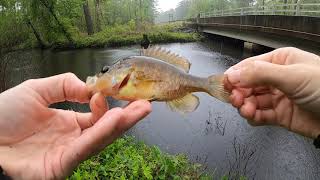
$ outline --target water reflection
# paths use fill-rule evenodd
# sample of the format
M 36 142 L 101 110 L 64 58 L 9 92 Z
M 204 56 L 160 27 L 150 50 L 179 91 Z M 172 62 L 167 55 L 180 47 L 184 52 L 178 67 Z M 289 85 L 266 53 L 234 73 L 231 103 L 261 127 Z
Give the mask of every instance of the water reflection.
M 318 165 L 320 161 L 319 152 L 315 150 L 310 141 L 281 128 L 271 127 L 263 127 L 251 128 L 238 114 L 236 109 L 211 97 L 204 93 L 195 93 L 200 99 L 200 106 L 195 112 L 184 116 L 170 111 L 164 103 L 158 102 L 153 103 L 153 113 L 128 132 L 151 145 L 158 145 L 163 150 L 172 154 L 185 153 L 192 161 L 202 163 L 208 171 L 215 171 L 217 175 L 228 174 L 235 178 L 241 175 L 245 175 L 252 179 L 319 179 L 320 168 Z M 94 74 L 99 71 L 103 65 L 113 64 L 117 60 L 127 56 L 140 54 L 137 46 L 119 48 L 117 49 L 88 49 L 72 51 L 55 52 L 45 51 L 29 51 L 9 56 L 10 68 L 6 70 L 7 78 L 7 87 L 11 87 L 26 79 L 44 77 L 67 72 L 74 72 L 80 79 L 85 80 L 87 76 Z M 192 65 L 189 73 L 204 77 L 214 74 L 222 73 L 229 67 L 249 55 L 241 49 L 224 43 L 211 41 L 207 43 L 167 44 L 162 46 L 189 59 Z M 84 111 L 88 111 L 88 106 L 69 103 L 54 104 L 54 107 Z M 117 101 L 108 99 L 112 106 L 121 106 L 126 103 Z

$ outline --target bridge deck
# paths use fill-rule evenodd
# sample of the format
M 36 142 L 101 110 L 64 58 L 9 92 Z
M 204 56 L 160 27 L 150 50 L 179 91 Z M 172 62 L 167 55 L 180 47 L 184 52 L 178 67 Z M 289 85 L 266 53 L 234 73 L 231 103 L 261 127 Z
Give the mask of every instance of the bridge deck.
M 295 47 L 311 52 L 318 54 L 320 54 L 320 44 L 316 42 L 308 41 L 298 38 L 282 36 L 267 33 L 255 32 L 250 32 L 233 29 L 227 29 L 229 30 L 223 29 L 206 27 L 202 27 L 202 32 L 207 33 L 228 37 L 241 40 L 258 44 L 263 45 L 269 47 L 276 48 L 292 46 Z
M 199 31 L 207 33 L 215 34 L 232 38 L 250 42 L 262 45 L 269 47 L 276 48 L 292 46 L 312 52 L 320 55 L 320 18 L 316 17 L 296 16 L 267 15 L 244 15 L 242 16 L 211 17 L 203 18 L 191 19 L 191 25 L 197 28 Z

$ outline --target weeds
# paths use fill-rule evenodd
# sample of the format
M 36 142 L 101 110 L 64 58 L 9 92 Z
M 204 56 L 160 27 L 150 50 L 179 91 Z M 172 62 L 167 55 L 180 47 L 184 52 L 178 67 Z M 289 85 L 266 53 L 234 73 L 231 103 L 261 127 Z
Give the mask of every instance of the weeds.
M 150 147 L 141 142 L 137 142 L 131 137 L 127 136 L 119 139 L 109 146 L 99 154 L 84 162 L 79 166 L 69 178 L 71 180 L 88 179 L 212 179 L 207 175 L 202 173 L 200 164 L 191 164 L 184 155 L 180 155 L 174 156 L 163 153 L 156 147 Z

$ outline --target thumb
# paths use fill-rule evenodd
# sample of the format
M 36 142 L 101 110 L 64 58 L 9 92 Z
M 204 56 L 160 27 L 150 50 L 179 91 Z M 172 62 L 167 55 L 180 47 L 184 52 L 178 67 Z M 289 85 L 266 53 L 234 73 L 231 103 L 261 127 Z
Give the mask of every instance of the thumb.
M 272 86 L 282 91 L 287 94 L 294 93 L 295 89 L 299 87 L 300 84 L 307 80 L 307 74 L 306 69 L 308 68 L 301 67 L 304 65 L 293 64 L 295 65 L 283 65 L 275 64 L 263 61 L 249 61 L 236 69 L 232 68 L 226 72 L 229 82 L 234 86 L 243 87 L 247 87 L 247 88 L 259 86 Z

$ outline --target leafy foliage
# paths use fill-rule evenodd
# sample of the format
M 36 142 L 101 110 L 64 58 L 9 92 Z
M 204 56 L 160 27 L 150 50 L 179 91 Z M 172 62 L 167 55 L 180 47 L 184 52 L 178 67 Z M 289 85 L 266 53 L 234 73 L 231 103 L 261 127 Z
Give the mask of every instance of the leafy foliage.
M 147 29 L 144 31 L 136 31 L 135 25 L 129 23 L 129 25 L 117 25 L 106 28 L 102 31 L 91 36 L 80 37 L 80 36 L 76 38 L 76 48 L 91 47 L 104 47 L 130 45 L 137 44 L 141 42 L 144 33 L 147 34 L 152 44 L 160 43 L 181 42 L 189 42 L 196 41 L 200 39 L 200 35 L 193 33 L 185 33 L 180 31 L 183 29 L 183 25 L 180 23 L 176 23 L 161 25 L 149 26 L 151 25 L 146 24 L 144 29 Z M 57 44 L 58 48 L 63 46 L 64 42 L 59 43 L 61 44 Z
M 144 23 L 152 23 L 156 13 L 155 5 L 155 0 L 69 0 L 2 0 L 0 3 L 0 49 L 6 48 L 25 47 L 35 47 L 39 45 L 42 47 L 48 47 L 60 45 L 69 46 L 76 46 L 75 41 L 79 38 L 86 37 L 89 22 L 95 27 L 94 32 L 98 32 L 111 26 L 116 26 L 120 24 L 134 23 L 136 28 L 140 31 Z M 84 12 L 85 7 L 87 7 L 87 13 Z M 88 1 L 88 6 L 83 6 L 87 3 Z M 90 22 L 85 20 L 90 18 Z
M 150 147 L 141 142 L 137 142 L 131 137 L 126 136 L 117 140 L 98 155 L 82 163 L 69 178 L 70 180 L 91 179 L 211 179 L 208 175 L 202 173 L 201 170 L 200 165 L 190 163 L 185 156 L 181 155 L 174 156 L 163 153 L 156 147 Z

